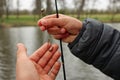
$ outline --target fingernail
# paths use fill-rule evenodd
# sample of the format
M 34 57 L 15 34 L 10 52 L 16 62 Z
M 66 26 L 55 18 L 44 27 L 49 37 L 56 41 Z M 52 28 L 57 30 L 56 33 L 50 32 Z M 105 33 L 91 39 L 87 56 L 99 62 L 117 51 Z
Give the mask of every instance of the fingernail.
M 47 29 L 43 26 L 42 26 L 39 28 L 43 31 L 45 31 Z
M 53 47 L 50 47 L 49 52 L 52 52 L 53 51 Z

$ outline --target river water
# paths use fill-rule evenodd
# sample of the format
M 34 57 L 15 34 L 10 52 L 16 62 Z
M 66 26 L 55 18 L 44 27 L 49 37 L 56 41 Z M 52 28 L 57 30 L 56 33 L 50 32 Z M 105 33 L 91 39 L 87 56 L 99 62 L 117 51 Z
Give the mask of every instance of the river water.
M 30 55 L 44 43 L 50 38 L 51 42 L 59 44 L 59 41 L 52 39 L 52 37 L 45 32 L 41 32 L 38 27 L 27 27 L 21 26 L 23 27 L 15 28 L 17 27 L 11 28 L 1 28 L 0 31 L 0 80 L 15 80 L 16 75 L 15 71 L 16 55 L 17 47 L 16 49 L 16 44 L 20 42 L 25 44 L 25 45 L 27 48 L 28 54 Z M 98 70 L 93 67 L 94 66 L 88 65 L 86 64 L 71 54 L 71 53 L 68 48 L 66 43 L 63 43 L 64 56 L 65 60 L 65 64 L 66 70 L 67 80 L 112 80 L 111 78 L 105 75 Z M 57 77 L 57 80 L 64 80 L 63 77 L 62 67 Z M 120 30 L 120 24 L 118 23 L 116 24 L 109 24 Z

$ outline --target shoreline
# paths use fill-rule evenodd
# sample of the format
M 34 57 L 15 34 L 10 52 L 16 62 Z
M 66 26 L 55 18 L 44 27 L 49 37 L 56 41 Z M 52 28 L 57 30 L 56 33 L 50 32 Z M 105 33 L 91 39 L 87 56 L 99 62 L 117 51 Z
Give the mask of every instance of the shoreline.
M 4 15 L 2 19 L 0 19 L 0 27 L 7 27 L 5 28 L 10 27 L 14 27 L 29 26 L 37 26 L 37 21 L 42 17 L 38 17 L 36 14 L 35 16 L 31 15 L 20 15 L 19 18 L 16 18 L 16 15 L 10 15 L 9 18 L 5 18 L 7 17 L 5 16 Z M 79 20 L 83 21 L 84 20 L 87 18 L 90 18 L 95 19 L 101 22 L 106 23 L 120 23 L 120 14 L 115 15 L 113 19 L 112 20 L 112 16 L 105 14 L 90 14 L 87 16 L 82 14 Z M 77 18 L 77 15 L 68 14 L 68 16 L 70 16 L 76 18 Z

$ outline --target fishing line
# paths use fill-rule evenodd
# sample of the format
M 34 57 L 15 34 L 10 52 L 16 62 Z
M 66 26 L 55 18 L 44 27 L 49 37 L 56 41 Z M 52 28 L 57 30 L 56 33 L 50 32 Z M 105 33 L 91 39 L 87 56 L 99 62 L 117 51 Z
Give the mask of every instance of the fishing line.
M 60 43 L 61 55 L 61 59 L 63 68 L 64 80 L 66 80 L 66 75 L 65 67 L 64 63 L 65 65 L 64 60 L 63 49 L 62 44 L 62 40 L 60 38 Z M 59 14 L 57 4 L 57 0 L 55 0 L 56 13 L 56 17 L 59 18 Z

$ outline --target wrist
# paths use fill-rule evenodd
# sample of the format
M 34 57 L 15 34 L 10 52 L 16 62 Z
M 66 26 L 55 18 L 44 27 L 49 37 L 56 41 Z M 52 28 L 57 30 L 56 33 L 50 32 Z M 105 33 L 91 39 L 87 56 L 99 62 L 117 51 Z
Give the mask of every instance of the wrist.
M 68 47 L 71 48 L 75 45 L 73 44 L 76 44 L 79 40 L 86 29 L 85 25 L 86 26 L 87 25 L 83 22 L 82 21 L 80 26 L 81 30 L 80 28 L 79 32 L 76 36 L 74 40 L 68 44 Z

